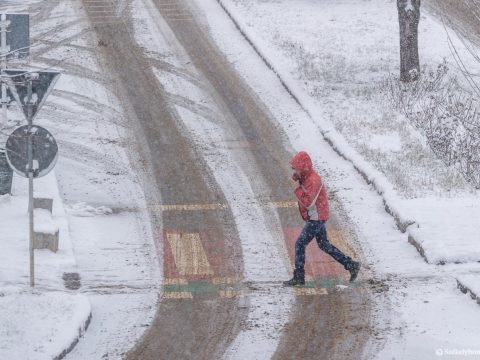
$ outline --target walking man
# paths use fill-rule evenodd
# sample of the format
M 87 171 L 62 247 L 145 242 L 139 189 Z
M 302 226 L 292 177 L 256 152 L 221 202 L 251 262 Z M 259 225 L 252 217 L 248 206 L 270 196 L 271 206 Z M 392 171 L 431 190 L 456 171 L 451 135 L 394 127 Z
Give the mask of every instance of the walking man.
M 294 274 L 292 279 L 284 282 L 284 286 L 296 286 L 305 284 L 305 273 L 304 269 L 305 261 L 305 248 L 315 236 L 318 246 L 322 250 L 331 256 L 338 262 L 343 265 L 346 270 L 350 272 L 350 282 L 353 282 L 356 278 L 360 269 L 360 263 L 354 261 L 329 242 L 327 235 L 325 223 L 329 218 L 329 206 L 326 188 L 319 174 L 313 170 L 311 158 L 305 151 L 301 151 L 294 156 L 290 162 L 293 172 L 292 179 L 298 182 L 298 186 L 294 191 L 298 200 L 298 204 L 301 216 L 306 222 L 304 227 L 295 245 L 295 265 Z

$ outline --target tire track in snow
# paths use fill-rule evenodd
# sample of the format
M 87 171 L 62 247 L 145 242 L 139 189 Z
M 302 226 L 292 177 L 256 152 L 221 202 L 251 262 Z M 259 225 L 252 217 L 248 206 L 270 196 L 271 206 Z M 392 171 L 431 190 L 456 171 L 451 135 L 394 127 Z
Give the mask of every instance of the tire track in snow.
M 290 359 L 305 358 L 334 359 L 357 358 L 362 353 L 369 335 L 368 321 L 370 317 L 371 303 L 368 293 L 349 289 L 338 294 L 333 293 L 321 298 L 296 298 L 296 306 L 288 325 L 284 330 L 280 344 L 272 359 Z M 265 101 L 265 105 L 275 114 L 282 128 L 289 132 L 288 138 L 297 149 L 308 148 L 319 158 L 325 159 L 327 164 L 339 162 L 339 158 L 335 156 L 332 161 L 330 156 L 331 148 L 323 144 L 321 135 L 317 140 L 314 136 L 309 138 L 309 134 L 317 134 L 317 130 L 310 127 L 308 116 L 284 88 L 275 73 L 269 69 L 247 41 L 241 36 L 238 30 L 215 0 L 199 0 L 194 3 L 202 10 L 207 21 L 205 26 L 225 53 L 227 58 L 242 75 L 244 81 L 252 85 L 256 94 Z M 334 206 L 333 220 L 339 214 L 343 231 L 350 229 L 351 220 L 342 207 Z M 326 168 L 326 178 L 332 180 L 332 174 L 336 173 L 336 166 Z M 286 126 L 283 117 L 291 119 L 292 123 Z M 348 173 L 351 164 L 347 164 Z M 328 317 L 322 316 L 328 313 Z
M 115 92 L 120 99 L 132 126 L 130 135 L 137 140 L 137 150 L 145 160 L 146 175 L 143 186 L 146 193 L 155 203 L 172 204 L 225 202 L 224 197 L 204 163 L 193 148 L 173 106 L 166 101 L 164 92 L 157 82 L 147 60 L 131 35 L 132 19 L 126 14 L 121 23 L 99 23 L 98 13 L 90 17 L 94 25 L 100 43 L 108 45 L 99 47 L 109 73 L 116 80 L 113 84 Z M 177 298 L 161 298 L 155 318 L 141 340 L 124 357 L 129 358 L 156 359 L 162 354 L 181 359 L 195 359 L 217 358 L 238 330 L 243 311 L 237 307 L 238 299 L 206 298 L 200 296 L 193 301 Z M 204 232 L 211 232 L 224 241 L 217 246 L 216 252 L 227 259 L 226 266 L 235 268 L 235 273 L 241 272 L 243 266 L 239 247 L 232 239 L 236 239 L 236 232 L 229 209 L 217 211 L 191 212 L 182 216 L 171 212 L 151 211 L 153 229 L 158 245 L 158 252 L 164 271 L 170 267 L 164 256 L 171 247 L 165 235 L 168 230 L 178 234 L 196 234 Z M 205 242 L 211 239 L 201 239 Z
M 258 159 L 253 153 L 251 147 L 228 148 L 217 145 L 230 141 L 247 144 L 251 142 L 262 151 L 261 139 L 256 138 L 255 129 L 246 132 L 237 123 L 239 114 L 244 110 L 240 104 L 235 115 L 232 109 L 223 103 L 221 95 L 205 80 L 206 86 L 199 87 L 184 77 L 179 77 L 165 70 L 158 69 L 155 73 L 170 99 L 189 98 L 188 101 L 173 101 L 183 123 L 223 192 L 231 210 L 240 238 L 243 251 L 245 280 L 254 282 L 273 281 L 279 285 L 272 287 L 265 287 L 243 298 L 244 305 L 249 307 L 248 318 L 244 324 L 243 330 L 224 355 L 227 358 L 269 358 L 276 350 L 282 329 L 288 321 L 289 311 L 294 300 L 293 290 L 280 287 L 281 281 L 289 277 L 290 268 L 284 247 L 282 225 L 278 215 L 275 211 L 269 211 L 262 207 L 259 198 L 272 196 L 271 190 L 264 181 L 263 177 L 266 169 L 258 169 Z M 176 49 L 175 56 L 169 58 L 174 68 L 186 67 L 188 73 L 198 73 L 197 69 L 190 64 L 191 60 L 177 40 L 167 24 L 157 15 L 155 32 L 162 35 L 165 45 L 158 49 Z M 153 13 L 144 9 L 142 16 Z M 210 92 L 203 91 L 210 86 Z M 194 78 L 201 78 L 201 73 Z M 196 103 L 202 106 L 191 106 Z M 220 113 L 224 116 L 214 116 Z
M 241 241 L 244 263 L 244 277 L 246 281 L 258 282 L 267 281 L 274 281 L 278 283 L 289 276 L 289 270 L 285 265 L 285 256 L 283 246 L 280 221 L 277 217 L 276 224 L 266 225 L 273 220 L 266 217 L 262 206 L 257 198 L 251 185 L 252 178 L 248 176 L 238 162 L 237 156 L 247 156 L 245 149 L 235 150 L 219 147 L 215 145 L 225 141 L 226 136 L 222 128 L 211 122 L 206 126 L 205 119 L 187 109 L 177 106 L 177 110 L 198 148 L 203 149 L 202 155 L 222 190 L 232 212 Z M 267 358 L 275 352 L 281 331 L 288 320 L 289 310 L 293 302 L 294 295 L 292 290 L 279 286 L 266 288 L 262 291 L 253 293 L 244 300 L 249 308 L 248 318 L 242 331 L 225 355 L 229 359 L 244 358 L 249 354 L 251 359 L 257 358 L 262 359 Z M 177 93 L 184 93 L 184 89 L 179 88 Z M 254 160 L 250 159 L 249 163 L 253 166 Z M 278 229 L 276 233 L 272 231 L 272 227 Z
M 42 40 L 42 38 L 36 39 L 35 41 L 43 44 L 45 46 L 37 50 L 32 51 L 32 57 L 38 57 L 42 56 L 47 53 L 62 46 L 73 46 L 70 44 L 76 40 L 81 38 L 91 31 L 87 29 L 83 29 L 83 30 L 59 41 L 46 40 Z M 78 24 L 78 22 L 73 22 L 68 25 L 70 26 L 74 26 Z M 88 48 L 83 46 L 82 45 L 81 50 L 85 50 Z M 59 29 L 59 31 L 65 30 L 67 29 Z

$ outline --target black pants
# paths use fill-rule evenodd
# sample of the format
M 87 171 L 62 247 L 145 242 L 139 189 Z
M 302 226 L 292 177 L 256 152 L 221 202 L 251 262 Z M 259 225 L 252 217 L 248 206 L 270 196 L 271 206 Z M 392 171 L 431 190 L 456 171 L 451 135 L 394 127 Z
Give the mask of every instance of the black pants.
M 347 269 L 349 268 L 352 262 L 351 258 L 345 255 L 337 248 L 328 241 L 326 229 L 325 225 L 325 221 L 318 221 L 308 220 L 295 244 L 295 271 L 299 276 L 304 276 L 305 254 L 305 248 L 315 236 L 317 243 L 321 250 L 332 256 L 335 260 L 341 264 Z

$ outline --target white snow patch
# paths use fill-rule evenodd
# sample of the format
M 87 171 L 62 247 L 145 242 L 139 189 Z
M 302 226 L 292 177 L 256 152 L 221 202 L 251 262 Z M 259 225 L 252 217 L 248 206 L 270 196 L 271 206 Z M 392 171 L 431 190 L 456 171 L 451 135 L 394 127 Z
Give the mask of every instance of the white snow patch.
M 414 225 L 409 227 L 408 231 L 424 249 L 429 262 L 434 263 L 444 262 L 448 263 L 459 262 L 477 262 L 480 258 L 480 234 L 477 227 L 480 216 L 480 197 L 473 195 L 469 197 L 434 198 L 430 197 L 405 200 L 400 201 L 400 207 L 408 208 L 409 212 L 416 221 Z
M 52 217 L 52 214 L 48 210 L 42 209 L 34 209 L 34 231 L 47 234 L 54 234 L 60 229 Z
M 63 272 L 76 272 L 76 264 L 73 252 L 68 224 L 62 202 L 58 192 L 54 170 L 50 174 L 34 181 L 35 195 L 43 194 L 39 197 L 48 197 L 53 199 L 53 217 L 47 210 L 39 209 L 34 211 L 34 221 L 35 229 L 47 233 L 54 233 L 59 229 L 59 250 L 55 253 L 37 250 L 35 254 L 36 284 L 41 287 L 54 288 L 58 290 L 63 289 L 63 282 L 61 276 Z M 24 178 L 14 176 L 12 190 L 13 196 L 9 197 L 9 201 L 0 202 L 0 226 L 2 230 L 2 237 L 5 241 L 0 257 L 2 268 L 0 275 L 0 287 L 14 284 L 20 287 L 29 286 L 29 270 L 28 195 L 28 181 Z
M 402 151 L 402 142 L 398 134 L 375 134 L 368 140 L 367 145 L 376 150 L 381 151 Z
M 62 202 L 58 192 L 54 171 L 46 176 L 34 181 L 35 194 L 43 193 L 41 197 L 53 198 L 53 218 L 49 211 L 35 208 L 34 215 L 35 230 L 46 233 L 54 233 L 59 230 L 59 249 L 56 254 L 48 250 L 35 250 L 35 289 L 30 292 L 29 271 L 29 248 L 27 179 L 14 176 L 12 192 L 14 196 L 3 196 L 0 202 L 0 222 L 3 244 L 0 254 L 1 269 L 0 274 L 0 320 L 2 324 L 0 328 L 0 359 L 50 359 L 59 355 L 65 350 L 83 333 L 82 329 L 90 315 L 90 306 L 87 296 L 66 294 L 62 278 L 63 273 L 77 272 L 76 264 L 73 253 L 69 229 Z
M 101 215 L 109 215 L 113 213 L 112 209 L 108 207 L 104 206 L 94 207 L 85 203 L 86 202 L 82 202 L 66 206 L 66 210 L 68 214 L 74 216 L 87 217 L 91 217 Z
M 91 313 L 90 303 L 85 295 L 78 294 L 74 295 L 61 292 L 13 292 L 0 292 L 0 317 L 2 324 L 0 328 L 0 358 L 5 359 L 33 359 L 38 360 L 55 358 L 71 345 L 85 329 L 84 328 Z
M 285 296 L 285 292 L 291 292 L 291 290 L 268 284 L 261 285 L 248 297 L 243 300 L 248 302 L 250 312 L 245 327 L 247 328 L 240 333 L 223 357 L 224 359 L 239 360 L 249 359 L 256 360 L 260 360 L 270 358 L 275 351 L 277 342 L 275 340 L 282 331 L 285 325 L 286 317 L 290 312 L 292 305 L 292 301 L 290 296 Z
M 390 318 L 393 320 L 383 334 L 388 336 L 388 343 L 376 355 L 375 359 L 437 359 L 442 357 L 437 355 L 439 350 L 444 352 L 447 359 L 447 352 L 456 349 L 470 349 L 479 351 L 478 332 L 473 330 L 478 327 L 479 314 L 479 306 L 468 298 L 460 296 L 454 280 L 445 281 L 441 278 L 437 281 L 424 279 L 419 285 L 415 284 L 415 291 L 409 291 L 403 286 L 391 289 L 394 301 Z

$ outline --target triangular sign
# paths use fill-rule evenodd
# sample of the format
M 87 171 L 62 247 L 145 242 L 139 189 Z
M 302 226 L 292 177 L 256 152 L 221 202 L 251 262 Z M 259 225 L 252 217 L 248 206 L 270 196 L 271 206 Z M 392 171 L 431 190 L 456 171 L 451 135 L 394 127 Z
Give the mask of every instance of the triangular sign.
M 17 102 L 21 107 L 26 118 L 33 120 L 49 95 L 59 77 L 60 73 L 54 72 L 47 72 L 43 71 L 37 72 L 29 72 L 18 70 L 4 70 L 3 73 L 6 77 L 6 81 L 12 94 Z M 28 90 L 29 82 L 31 82 L 32 88 L 32 94 L 30 103 L 28 100 Z

